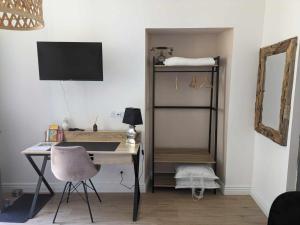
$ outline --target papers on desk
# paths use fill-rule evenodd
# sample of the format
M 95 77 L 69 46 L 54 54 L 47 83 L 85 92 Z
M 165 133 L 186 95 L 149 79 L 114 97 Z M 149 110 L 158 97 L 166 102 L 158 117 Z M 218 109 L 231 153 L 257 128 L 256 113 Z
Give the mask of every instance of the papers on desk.
M 38 144 L 31 147 L 29 149 L 33 151 L 48 151 L 50 150 L 52 146 L 56 144 L 56 142 L 40 142 L 42 143 L 38 143 Z

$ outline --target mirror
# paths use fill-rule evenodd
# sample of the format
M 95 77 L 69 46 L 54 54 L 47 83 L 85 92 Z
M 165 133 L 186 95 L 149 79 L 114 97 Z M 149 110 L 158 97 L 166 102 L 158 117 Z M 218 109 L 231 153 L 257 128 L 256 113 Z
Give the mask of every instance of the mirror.
M 263 109 L 262 121 L 266 126 L 274 128 L 279 129 L 280 110 L 281 96 L 281 88 L 283 80 L 285 61 L 286 57 L 286 53 L 280 53 L 280 54 L 269 56 L 266 58 L 265 81 Z
M 286 145 L 288 132 L 290 109 L 291 97 L 293 81 L 295 58 L 297 43 L 297 38 L 293 38 L 282 42 L 269 46 L 260 49 L 260 55 L 259 70 L 257 86 L 256 102 L 255 125 L 256 131 L 264 135 L 280 145 Z

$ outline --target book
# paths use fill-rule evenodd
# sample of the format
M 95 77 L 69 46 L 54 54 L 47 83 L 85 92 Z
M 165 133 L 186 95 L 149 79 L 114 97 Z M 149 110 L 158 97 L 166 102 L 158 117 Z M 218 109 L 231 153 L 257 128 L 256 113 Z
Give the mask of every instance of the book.
M 60 142 L 64 140 L 64 134 L 63 130 L 58 130 L 57 141 L 58 142 Z
M 51 124 L 49 127 L 50 130 L 58 130 L 59 128 L 60 127 L 56 124 Z
M 53 142 L 57 142 L 58 138 L 58 130 L 56 129 L 49 129 L 48 132 L 48 140 L 46 141 Z

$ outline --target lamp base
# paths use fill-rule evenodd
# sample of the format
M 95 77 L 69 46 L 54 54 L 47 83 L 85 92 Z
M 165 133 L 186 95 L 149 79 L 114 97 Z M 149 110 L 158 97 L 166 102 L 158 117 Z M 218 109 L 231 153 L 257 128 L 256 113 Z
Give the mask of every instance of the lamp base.
M 133 125 L 129 125 L 129 127 L 127 131 L 127 138 L 126 143 L 132 144 L 136 144 L 136 139 L 137 133 L 135 129 L 135 126 Z

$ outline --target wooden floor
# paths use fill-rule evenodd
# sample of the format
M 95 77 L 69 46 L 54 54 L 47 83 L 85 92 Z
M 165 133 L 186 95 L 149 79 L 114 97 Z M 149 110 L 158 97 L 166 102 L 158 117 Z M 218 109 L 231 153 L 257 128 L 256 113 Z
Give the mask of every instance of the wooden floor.
M 238 225 L 267 225 L 267 219 L 252 199 L 248 196 L 231 196 L 215 195 L 207 192 L 203 200 L 193 201 L 189 191 L 180 191 L 160 190 L 153 194 L 151 193 L 142 194 L 139 220 L 135 223 L 132 222 L 132 194 L 102 194 L 101 196 L 103 201 L 101 205 L 95 196 L 91 194 L 91 199 L 92 211 L 94 216 L 95 224 L 116 225 L 136 224 L 151 225 Z M 68 205 L 64 203 L 57 218 L 57 224 L 90 224 L 90 220 L 88 212 L 87 205 L 75 194 L 71 196 L 71 201 Z M 59 195 L 57 195 L 45 206 L 35 218 L 28 221 L 27 224 L 37 224 L 42 225 L 51 223 L 57 204 Z

